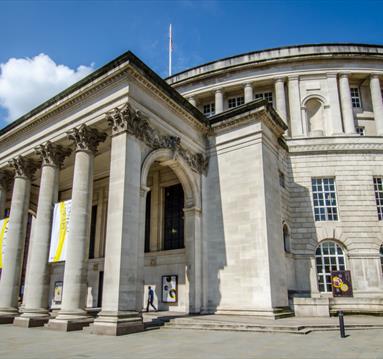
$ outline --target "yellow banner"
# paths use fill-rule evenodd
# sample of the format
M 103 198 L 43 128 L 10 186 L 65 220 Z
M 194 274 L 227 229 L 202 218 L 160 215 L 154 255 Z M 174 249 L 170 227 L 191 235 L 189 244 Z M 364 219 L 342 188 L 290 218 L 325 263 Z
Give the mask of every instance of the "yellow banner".
M 71 209 L 71 199 L 66 201 L 60 202 L 55 204 L 54 208 L 52 228 L 50 249 L 49 258 L 49 262 L 54 262 L 65 261 L 66 251 L 66 245 L 69 228 L 70 217 Z
M 7 235 L 9 218 L 5 218 L 2 220 L 0 220 L 0 269 L 4 268 L 3 267 L 3 262 L 4 258 L 3 258 L 5 250 L 5 245 Z

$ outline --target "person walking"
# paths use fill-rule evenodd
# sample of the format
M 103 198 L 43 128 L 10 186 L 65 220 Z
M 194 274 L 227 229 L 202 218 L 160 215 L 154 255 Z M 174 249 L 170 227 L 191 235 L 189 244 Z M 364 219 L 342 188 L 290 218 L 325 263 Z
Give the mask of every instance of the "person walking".
M 151 306 L 156 312 L 157 310 L 157 309 L 154 305 L 153 303 L 154 299 L 154 292 L 150 285 L 148 288 L 148 298 L 146 311 L 149 312 L 149 306 Z

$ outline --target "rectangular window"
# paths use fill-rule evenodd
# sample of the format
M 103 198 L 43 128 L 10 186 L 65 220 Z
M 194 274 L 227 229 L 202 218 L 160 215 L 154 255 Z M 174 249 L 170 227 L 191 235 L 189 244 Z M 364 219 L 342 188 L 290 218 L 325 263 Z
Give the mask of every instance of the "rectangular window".
M 361 108 L 361 104 L 359 88 L 355 87 L 351 87 L 350 90 L 351 94 L 352 106 L 354 108 Z
M 242 96 L 238 97 L 236 97 L 230 98 L 228 100 L 228 107 L 230 108 L 234 108 L 243 104 L 244 104 L 244 97 Z
M 271 105 L 273 102 L 273 97 L 272 92 L 265 92 L 261 93 L 256 93 L 254 97 L 256 98 L 254 99 L 261 99 L 259 98 L 266 99 Z
M 357 126 L 356 129 L 357 134 L 359 134 L 361 136 L 365 136 L 365 127 L 361 126 Z
M 175 249 L 184 248 L 184 216 L 183 212 L 184 204 L 184 194 L 183 189 L 181 184 L 165 187 L 164 229 L 164 250 L 168 250 Z
M 92 207 L 91 218 L 90 241 L 89 244 L 89 259 L 91 259 L 95 258 L 95 251 L 96 231 L 97 211 L 97 205 L 93 205 Z
M 377 208 L 378 216 L 379 220 L 383 220 L 383 177 L 374 177 L 373 182 L 374 182 L 374 186 L 375 196 Z
M 314 211 L 315 221 L 334 221 L 338 220 L 338 215 L 336 199 L 335 178 L 312 178 L 312 189 L 313 197 Z
M 203 107 L 203 112 L 205 116 L 209 117 L 214 115 L 215 113 L 215 103 L 208 103 L 210 104 L 205 104 Z

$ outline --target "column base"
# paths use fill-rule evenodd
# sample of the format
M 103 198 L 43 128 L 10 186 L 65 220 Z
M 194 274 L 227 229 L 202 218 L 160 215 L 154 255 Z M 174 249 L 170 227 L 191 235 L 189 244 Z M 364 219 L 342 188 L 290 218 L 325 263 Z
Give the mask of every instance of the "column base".
M 85 327 L 89 326 L 93 321 L 93 319 L 91 318 L 87 318 L 83 319 L 74 319 L 70 320 L 54 319 L 50 319 L 47 324 L 44 325 L 47 329 L 59 331 L 65 331 L 65 332 L 81 330 Z
M 19 316 L 19 313 L 17 309 L 15 308 L 0 308 L 0 324 L 12 324 L 15 318 Z
M 56 318 L 49 320 L 45 327 L 52 330 L 63 331 L 67 331 L 65 332 L 72 331 L 81 330 L 85 327 L 89 326 L 94 320 L 94 319 L 86 315 L 83 315 L 84 311 L 81 310 L 77 312 L 66 312 L 60 311 Z
M 41 317 L 27 317 L 19 316 L 21 317 L 16 317 L 13 323 L 15 326 L 28 328 L 45 326 L 44 325 L 49 322 L 49 316 Z
M 117 336 L 140 332 L 144 331 L 144 325 L 141 313 L 137 312 L 110 312 L 102 311 L 98 317 L 91 326 L 90 331 L 93 334 L 104 335 Z

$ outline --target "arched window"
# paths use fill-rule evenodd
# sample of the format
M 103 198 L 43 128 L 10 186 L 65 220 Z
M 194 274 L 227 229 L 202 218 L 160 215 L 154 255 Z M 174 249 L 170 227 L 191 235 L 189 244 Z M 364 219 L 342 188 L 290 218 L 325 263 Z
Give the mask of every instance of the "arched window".
M 382 270 L 382 274 L 383 272 L 383 243 L 380 247 L 380 259 Z
M 324 135 L 325 129 L 324 110 L 322 102 L 315 98 L 310 98 L 305 104 L 309 134 L 314 135 L 312 136 Z
M 317 249 L 315 254 L 316 260 L 316 266 L 318 278 L 318 287 L 320 292 L 332 292 L 331 279 L 331 271 L 341 270 L 345 270 L 345 257 L 342 248 L 336 243 L 332 241 L 325 241 L 320 244 Z
M 283 238 L 284 248 L 285 252 L 290 252 L 290 236 L 288 227 L 285 223 L 283 226 Z

